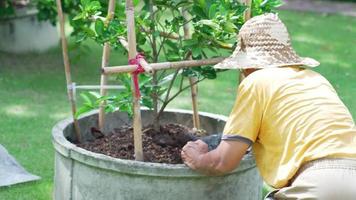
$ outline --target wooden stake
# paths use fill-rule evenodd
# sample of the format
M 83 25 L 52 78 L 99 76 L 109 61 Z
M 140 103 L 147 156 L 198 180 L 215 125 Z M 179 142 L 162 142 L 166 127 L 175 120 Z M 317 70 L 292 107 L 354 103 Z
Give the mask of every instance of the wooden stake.
M 122 46 L 128 51 L 128 44 L 125 38 L 123 37 L 118 37 L 118 39 Z
M 200 129 L 200 122 L 198 110 L 197 96 L 198 88 L 197 84 L 192 84 L 198 81 L 197 77 L 190 77 L 189 79 L 191 87 L 192 108 L 193 112 L 193 124 L 194 128 L 199 129 Z M 185 23 L 183 28 L 184 30 L 184 38 L 187 39 L 191 39 L 191 34 L 190 30 L 189 23 Z M 183 7 L 182 14 L 186 21 L 189 21 L 188 17 L 188 13 Z M 192 60 L 192 56 L 189 56 L 188 60 Z
M 251 6 L 252 0 L 242 0 L 242 3 L 246 5 L 247 7 L 247 8 L 244 13 L 244 20 L 245 22 L 251 18 Z M 245 77 L 241 71 L 239 74 L 239 82 L 241 83 L 242 81 Z
M 76 135 L 76 138 L 79 143 L 81 142 L 81 136 L 80 129 L 78 121 L 75 116 L 76 111 L 76 107 L 75 100 L 73 94 L 73 88 L 70 87 L 72 84 L 71 76 L 69 59 L 68 55 L 68 51 L 67 42 L 65 34 L 65 26 L 64 28 L 65 22 L 64 17 L 62 9 L 62 5 L 61 0 L 56 0 L 58 16 L 59 18 L 60 30 L 60 34 L 62 47 L 62 51 L 64 64 L 65 72 L 67 87 L 67 93 L 69 101 L 71 105 L 72 114 L 74 127 Z
M 145 59 L 140 59 L 139 61 L 140 65 L 144 68 L 145 72 L 145 73 L 152 74 L 154 73 L 153 69 L 151 67 L 147 62 Z M 128 43 L 125 39 L 124 37 L 119 37 L 118 39 L 122 46 L 128 51 L 129 51 Z
M 245 22 L 251 18 L 251 6 L 252 0 L 244 0 L 244 4 L 248 7 L 247 8 L 245 11 L 244 16 L 244 20 Z
M 199 60 L 187 60 L 183 61 L 171 62 L 153 63 L 149 64 L 150 66 L 154 71 L 168 69 L 175 69 L 189 67 L 193 67 L 207 65 L 211 65 L 216 64 L 224 60 L 226 58 L 224 57 L 216 57 L 218 58 L 214 58 Z M 132 72 L 136 70 L 136 65 L 125 65 L 121 66 L 118 66 L 106 67 L 102 69 L 102 73 L 107 74 L 127 73 Z
M 140 101 L 139 97 L 137 97 L 134 84 L 134 79 L 132 74 L 132 81 L 131 86 L 133 101 L 133 110 L 134 116 L 133 120 L 134 140 L 135 160 L 139 161 L 143 161 L 142 137 L 142 124 L 141 120 Z M 134 17 L 134 6 L 132 0 L 126 0 L 126 14 L 127 24 L 128 46 L 129 50 L 128 55 L 129 60 L 131 59 L 135 59 L 136 55 L 137 55 L 136 44 L 135 24 Z M 135 68 L 136 70 L 136 65 Z
M 107 102 L 101 102 L 99 106 L 99 112 L 98 127 L 102 132 L 105 126 L 105 103 Z M 106 42 L 104 45 L 102 59 L 101 68 L 107 67 L 108 65 L 110 53 L 110 46 L 109 42 Z M 112 19 L 114 15 L 115 5 L 115 0 L 109 0 L 108 13 L 106 24 Z M 100 82 L 101 86 L 108 85 L 107 84 L 107 77 L 106 75 L 102 73 Z M 107 92 L 106 88 L 102 87 L 101 87 L 100 91 L 100 95 L 103 96 L 104 96 L 108 93 Z

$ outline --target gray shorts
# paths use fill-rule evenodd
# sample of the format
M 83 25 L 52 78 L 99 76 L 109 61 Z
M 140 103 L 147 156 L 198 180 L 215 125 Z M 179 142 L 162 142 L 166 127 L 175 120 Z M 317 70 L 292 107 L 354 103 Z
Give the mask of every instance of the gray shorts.
M 316 199 L 321 200 L 356 200 L 356 159 L 332 159 L 326 158 L 309 162 L 302 166 L 295 177 L 291 182 L 290 186 L 271 192 L 265 199 L 276 200 L 312 200 Z

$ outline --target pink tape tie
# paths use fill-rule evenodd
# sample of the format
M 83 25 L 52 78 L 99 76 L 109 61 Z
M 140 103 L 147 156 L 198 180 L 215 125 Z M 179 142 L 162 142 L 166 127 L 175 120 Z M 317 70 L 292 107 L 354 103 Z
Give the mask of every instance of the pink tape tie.
M 138 53 L 135 58 L 131 59 L 130 59 L 128 63 L 131 65 L 137 65 L 137 66 L 136 70 L 131 73 L 133 76 L 134 86 L 135 90 L 135 94 L 137 98 L 139 98 L 141 97 L 139 85 L 138 75 L 144 72 L 145 72 L 144 68 L 142 67 L 140 63 L 140 59 L 144 59 L 144 55 L 140 53 Z

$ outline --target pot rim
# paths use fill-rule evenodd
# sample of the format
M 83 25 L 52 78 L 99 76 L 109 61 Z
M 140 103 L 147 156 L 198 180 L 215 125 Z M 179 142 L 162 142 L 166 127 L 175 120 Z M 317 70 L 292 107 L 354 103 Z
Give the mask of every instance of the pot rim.
M 92 152 L 76 146 L 65 138 L 63 134 L 64 130 L 73 123 L 71 118 L 67 118 L 57 123 L 52 130 L 52 140 L 55 150 L 63 156 L 90 166 L 115 171 L 122 173 L 150 176 L 189 177 L 208 177 L 208 176 L 195 172 L 183 164 L 174 164 L 158 163 L 146 162 L 116 158 L 102 154 Z M 239 167 L 227 174 L 241 173 L 241 172 L 255 167 L 255 160 L 251 154 L 247 154 L 240 163 Z M 226 121 L 228 117 L 221 115 L 204 112 L 199 112 L 200 117 L 201 116 L 212 118 L 218 120 Z M 170 112 L 186 114 L 192 114 L 192 111 L 180 109 L 166 109 L 165 112 Z M 95 110 L 88 113 L 79 118 L 79 121 L 84 118 L 99 113 Z M 143 111 L 148 109 L 142 109 Z

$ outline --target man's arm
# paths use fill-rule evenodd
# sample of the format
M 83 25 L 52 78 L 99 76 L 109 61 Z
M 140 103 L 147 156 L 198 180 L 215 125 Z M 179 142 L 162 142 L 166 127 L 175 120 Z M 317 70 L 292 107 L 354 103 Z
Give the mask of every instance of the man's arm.
M 207 144 L 200 140 L 193 142 L 188 142 L 183 148 L 181 154 L 184 163 L 194 170 L 196 170 L 202 173 L 209 175 L 219 175 L 224 174 L 233 170 L 237 167 L 245 153 L 249 147 L 249 144 L 238 140 L 234 141 L 230 141 L 222 140 L 219 146 L 214 150 L 208 152 L 208 148 Z

